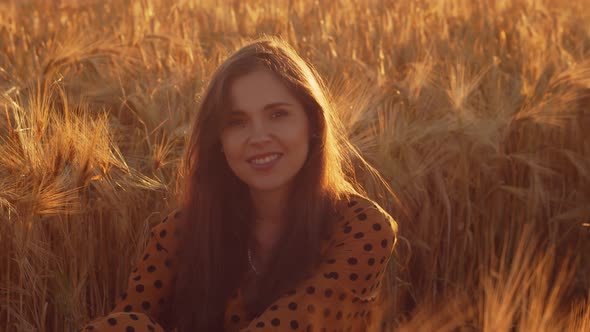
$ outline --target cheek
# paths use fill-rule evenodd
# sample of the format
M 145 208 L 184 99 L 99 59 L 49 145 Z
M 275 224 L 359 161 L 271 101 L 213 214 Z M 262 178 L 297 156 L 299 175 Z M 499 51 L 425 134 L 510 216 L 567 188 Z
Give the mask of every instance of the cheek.
M 227 160 L 231 162 L 232 160 L 240 158 L 241 150 L 241 145 L 238 138 L 233 135 L 226 135 L 222 137 L 221 141 L 223 149 L 223 152 Z
M 307 123 L 306 125 L 300 126 L 299 129 L 296 134 L 296 138 L 295 138 L 298 143 L 298 144 L 302 146 L 302 148 L 307 149 L 309 148 L 309 140 L 310 142 L 309 135 L 310 135 Z

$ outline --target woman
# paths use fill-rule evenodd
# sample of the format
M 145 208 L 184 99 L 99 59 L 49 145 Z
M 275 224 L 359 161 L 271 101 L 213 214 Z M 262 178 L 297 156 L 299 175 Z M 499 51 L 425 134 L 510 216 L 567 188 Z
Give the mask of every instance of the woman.
M 380 207 L 369 199 L 354 179 L 353 162 L 362 163 L 388 189 L 383 181 L 348 142 L 316 72 L 301 59 L 289 45 L 277 38 L 262 38 L 244 46 L 226 60 L 215 72 L 203 97 L 185 156 L 185 189 L 180 208 L 152 229 L 151 238 L 142 257 L 129 277 L 127 290 L 121 297 L 112 313 L 88 324 L 82 329 L 100 331 L 162 331 L 176 328 L 180 331 L 356 331 L 371 330 L 379 321 L 378 306 L 384 271 L 394 248 L 397 228 L 395 221 Z

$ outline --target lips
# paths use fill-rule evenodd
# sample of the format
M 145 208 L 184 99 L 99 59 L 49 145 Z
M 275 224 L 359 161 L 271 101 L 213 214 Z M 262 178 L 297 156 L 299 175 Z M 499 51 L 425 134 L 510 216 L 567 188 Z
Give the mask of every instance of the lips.
M 262 156 L 262 158 L 255 157 L 250 159 L 249 164 L 255 171 L 263 174 L 267 174 L 272 171 L 275 167 L 277 163 L 279 163 L 282 158 L 282 153 L 268 153 L 266 154 L 261 154 L 257 156 Z
M 274 152 L 269 152 L 271 153 L 260 154 L 253 156 L 247 159 L 248 162 L 251 162 L 256 159 L 262 159 L 276 154 L 277 155 L 282 156 L 282 153 Z

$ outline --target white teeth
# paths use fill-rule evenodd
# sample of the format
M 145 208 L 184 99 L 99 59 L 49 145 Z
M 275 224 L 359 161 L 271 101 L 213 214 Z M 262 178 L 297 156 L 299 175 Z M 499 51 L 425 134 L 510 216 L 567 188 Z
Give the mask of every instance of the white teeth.
M 274 154 L 269 156 L 268 156 L 264 158 L 256 159 L 252 160 L 251 162 L 255 164 L 264 164 L 276 159 L 279 157 L 279 154 Z

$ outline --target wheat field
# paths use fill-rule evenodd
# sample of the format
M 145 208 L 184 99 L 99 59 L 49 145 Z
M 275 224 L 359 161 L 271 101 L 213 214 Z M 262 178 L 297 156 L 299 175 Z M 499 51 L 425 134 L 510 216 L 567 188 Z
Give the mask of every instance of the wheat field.
M 0 4 L 0 331 L 71 331 L 111 309 L 153 226 L 174 206 L 179 181 L 178 166 L 202 88 L 218 64 L 243 41 L 265 34 L 282 36 L 316 67 L 327 82 L 352 142 L 388 181 L 404 206 L 385 200 L 378 200 L 400 224 L 399 246 L 389 267 L 387 315 L 383 324 L 385 331 L 590 331 L 590 45 L 590 4 L 587 0 L 407 1 L 381 0 L 288 1 L 142 0 L 82 1 L 2 0 Z

